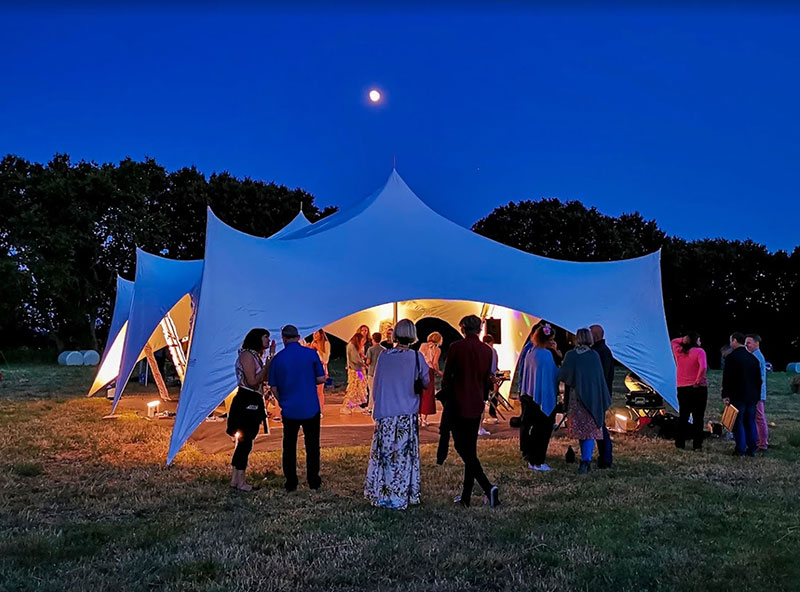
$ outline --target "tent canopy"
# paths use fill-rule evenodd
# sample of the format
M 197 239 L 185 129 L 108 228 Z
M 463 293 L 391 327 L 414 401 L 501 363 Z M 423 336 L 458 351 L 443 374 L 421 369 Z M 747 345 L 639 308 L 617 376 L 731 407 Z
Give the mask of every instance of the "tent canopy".
M 116 284 L 116 293 L 113 314 L 105 349 L 93 383 L 87 396 L 91 396 L 101 389 L 115 380 L 118 375 L 130 308 L 135 283 L 118 276 Z
M 144 348 L 147 344 L 155 351 L 167 346 L 159 324 L 167 313 L 172 317 L 179 337 L 183 338 L 189 335 L 192 311 L 192 299 L 196 300 L 202 271 L 202 261 L 179 261 L 152 255 L 137 248 L 137 262 L 136 283 L 118 277 L 115 307 L 108 343 L 104 355 L 104 362 L 107 358 L 109 363 L 102 363 L 92 388 L 90 395 L 122 375 L 126 378 L 118 384 L 112 410 L 116 407 L 135 364 L 144 357 Z M 311 225 L 301 210 L 285 227 L 268 238 L 274 239 L 299 230 Z M 127 334 L 129 317 L 135 319 L 129 340 Z M 137 285 L 139 290 L 139 298 L 134 297 Z M 127 345 L 127 356 L 123 356 L 123 349 Z
M 130 309 L 117 386 L 112 407 L 112 414 L 115 409 L 136 363 L 141 357 L 141 353 L 165 316 L 189 293 L 192 302 L 196 302 L 203 270 L 203 260 L 182 261 L 165 258 L 137 249 L 136 274 L 133 297 Z
M 239 344 L 248 330 L 260 325 L 277 334 L 283 324 L 292 323 L 305 335 L 358 312 L 389 303 L 430 299 L 487 303 L 549 320 L 572 331 L 596 322 L 605 326 L 608 343 L 616 356 L 677 408 L 674 364 L 668 338 L 661 291 L 660 252 L 624 261 L 585 263 L 554 260 L 525 253 L 476 234 L 437 214 L 412 192 L 395 170 L 383 188 L 353 208 L 308 227 L 285 235 L 282 240 L 268 240 L 250 236 L 223 224 L 209 209 L 203 277 L 189 359 L 168 457 L 170 463 L 191 433 L 235 386 L 233 366 Z M 376 251 L 376 260 L 365 266 L 358 256 L 363 250 L 363 238 L 378 228 L 389 228 L 393 238 Z M 254 262 L 270 273 L 262 276 L 251 272 Z

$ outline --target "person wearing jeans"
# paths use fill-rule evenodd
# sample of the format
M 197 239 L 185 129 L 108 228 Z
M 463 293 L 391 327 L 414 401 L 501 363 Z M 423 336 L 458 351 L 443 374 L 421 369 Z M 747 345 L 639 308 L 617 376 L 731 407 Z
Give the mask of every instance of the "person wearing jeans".
M 603 439 L 602 427 L 606 410 L 610 407 L 611 400 L 598 353 L 591 349 L 593 342 L 592 334 L 588 328 L 581 328 L 576 331 L 576 348 L 566 353 L 558 374 L 558 380 L 564 383 L 570 393 L 567 405 L 568 431 L 570 436 L 579 440 L 581 451 L 581 461 L 578 471 L 581 475 L 590 471 L 595 440 Z
M 756 405 L 755 422 L 757 433 L 757 448 L 762 452 L 768 450 L 768 440 L 769 432 L 768 425 L 765 414 L 765 404 L 767 393 L 766 361 L 760 349 L 761 337 L 757 334 L 751 334 L 746 337 L 745 346 L 749 352 L 755 356 L 759 361 L 762 381 L 760 399 Z
M 443 379 L 443 389 L 450 390 L 452 401 L 448 405 L 454 404 L 449 421 L 456 451 L 464 462 L 464 481 L 461 495 L 454 500 L 464 506 L 469 506 L 475 479 L 484 491 L 491 507 L 497 507 L 499 503 L 499 489 L 491 483 L 484 473 L 477 455 L 477 437 L 486 396 L 494 383 L 491 372 L 492 364 L 492 355 L 491 348 L 481 342 L 478 336 L 482 323 L 481 319 L 473 314 L 461 319 L 459 325 L 465 338 L 452 344 L 449 349 Z
M 741 456 L 746 455 L 753 456 L 757 448 L 757 431 L 755 423 L 756 409 L 760 399 L 762 382 L 760 365 L 757 358 L 747 351 L 744 346 L 745 338 L 742 333 L 736 332 L 730 336 L 731 353 L 727 356 L 722 377 L 722 397 L 725 405 L 733 405 L 739 411 L 733 429 L 736 444 L 734 455 Z
M 296 490 L 298 483 L 296 471 L 296 446 L 299 429 L 303 429 L 306 450 L 307 476 L 308 485 L 312 489 L 317 489 L 321 486 L 320 469 L 320 404 L 317 392 L 317 385 L 325 382 L 325 372 L 319 357 L 314 350 L 301 346 L 299 342 L 300 336 L 296 326 L 286 325 L 280 331 L 285 348 L 274 357 L 269 372 L 269 383 L 273 393 L 281 404 L 284 427 L 283 446 L 283 470 L 286 481 L 285 488 L 288 492 Z
M 679 424 L 675 444 L 677 448 L 681 449 L 685 448 L 685 441 L 691 433 L 693 440 L 693 448 L 697 450 L 701 449 L 704 436 L 704 414 L 706 409 L 708 393 L 707 380 L 707 364 L 706 355 L 701 346 L 700 336 L 694 332 L 689 332 L 686 336 L 675 338 L 671 343 L 676 364 L 677 392 L 679 407 Z M 691 429 L 689 422 L 690 415 L 692 419 Z

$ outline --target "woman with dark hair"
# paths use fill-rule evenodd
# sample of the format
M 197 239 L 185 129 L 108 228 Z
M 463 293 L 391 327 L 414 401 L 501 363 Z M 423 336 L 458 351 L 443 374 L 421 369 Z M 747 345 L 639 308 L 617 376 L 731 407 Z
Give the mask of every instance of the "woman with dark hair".
M 528 468 L 537 471 L 549 471 L 550 467 L 545 462 L 547 449 L 552 435 L 555 416 L 555 408 L 558 391 L 557 366 L 550 348 L 554 341 L 554 331 L 550 325 L 543 325 L 538 328 L 533 336 L 534 347 L 527 353 L 524 367 L 524 371 L 520 387 L 520 400 L 522 404 L 522 421 L 520 429 L 527 432 L 525 456 L 528 460 Z
M 352 414 L 353 409 L 359 407 L 367 402 L 367 383 L 366 368 L 364 352 L 364 337 L 360 329 L 352 337 L 348 343 L 346 349 L 347 371 L 348 380 L 344 398 L 340 412 L 342 414 Z
M 579 440 L 581 452 L 581 461 L 578 471 L 582 475 L 590 470 L 595 441 L 603 438 L 602 428 L 605 418 L 605 413 L 611 404 L 611 400 L 599 355 L 591 349 L 593 342 L 592 334 L 588 328 L 577 329 L 575 341 L 576 347 L 566 353 L 558 374 L 558 380 L 570 388 L 570 395 L 567 404 L 568 432 L 570 436 Z
M 248 332 L 238 352 L 235 368 L 238 388 L 229 409 L 226 433 L 237 440 L 232 460 L 232 470 L 231 487 L 244 492 L 254 489 L 245 482 L 245 473 L 253 442 L 266 418 L 266 412 L 264 400 L 264 384 L 268 377 L 270 363 L 275 352 L 276 342 L 269 339 L 270 335 L 268 329 L 256 328 Z M 265 362 L 262 357 L 269 348 L 269 356 Z
M 704 415 L 708 399 L 707 366 L 706 354 L 701 347 L 700 336 L 695 332 L 689 332 L 687 335 L 673 339 L 671 343 L 677 367 L 677 394 L 679 406 L 679 425 L 675 443 L 676 447 L 681 449 L 685 448 L 685 440 L 691 432 L 693 439 L 693 447 L 696 451 L 702 448 L 704 425 Z M 692 424 L 690 429 L 689 422 L 690 414 L 692 418 Z

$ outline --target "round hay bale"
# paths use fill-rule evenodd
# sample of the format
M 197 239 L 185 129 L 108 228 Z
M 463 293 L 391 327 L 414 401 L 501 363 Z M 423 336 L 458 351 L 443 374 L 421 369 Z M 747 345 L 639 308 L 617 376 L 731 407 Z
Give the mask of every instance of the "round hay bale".
M 65 351 L 62 351 L 59 355 L 57 359 L 59 365 L 65 365 L 66 363 L 66 357 L 72 352 L 68 350 Z
M 83 366 L 95 366 L 99 365 L 100 357 L 99 353 L 93 350 L 87 350 L 81 352 L 83 359 Z
M 83 365 L 83 357 L 79 351 L 69 351 L 65 359 L 65 365 L 70 366 L 79 366 Z
M 786 373 L 793 373 L 800 374 L 800 363 L 794 362 L 796 363 L 791 363 L 787 365 Z

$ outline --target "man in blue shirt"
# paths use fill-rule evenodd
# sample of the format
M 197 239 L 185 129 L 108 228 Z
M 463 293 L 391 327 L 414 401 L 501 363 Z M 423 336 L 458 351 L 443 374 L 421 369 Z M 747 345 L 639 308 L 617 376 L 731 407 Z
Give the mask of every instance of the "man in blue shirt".
M 746 349 L 758 359 L 761 373 L 761 387 L 760 400 L 757 404 L 755 418 L 757 432 L 758 436 L 757 441 L 757 446 L 759 451 L 763 452 L 768 449 L 768 425 L 765 414 L 765 403 L 767 395 L 766 361 L 760 349 L 761 337 L 757 334 L 751 334 L 746 337 L 745 344 Z
M 321 485 L 321 479 L 319 475 L 320 463 L 320 409 L 317 391 L 317 385 L 325 382 L 325 373 L 318 355 L 315 350 L 299 345 L 300 336 L 296 327 L 292 325 L 285 325 L 280 332 L 285 348 L 273 358 L 269 373 L 269 384 L 281 407 L 284 430 L 282 464 L 286 481 L 285 488 L 288 493 L 296 490 L 298 483 L 296 468 L 296 452 L 299 429 L 303 429 L 307 461 L 307 481 L 311 489 L 318 489 Z

